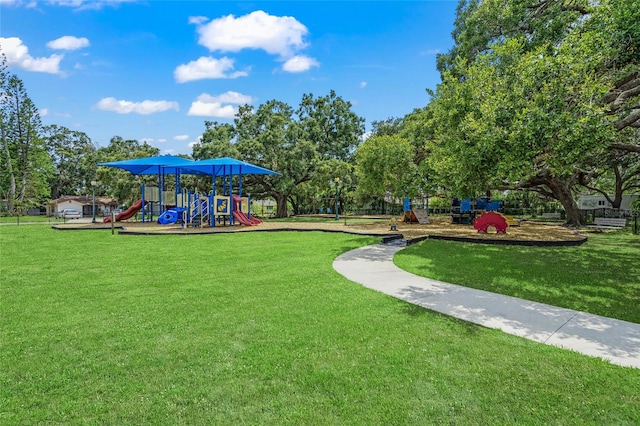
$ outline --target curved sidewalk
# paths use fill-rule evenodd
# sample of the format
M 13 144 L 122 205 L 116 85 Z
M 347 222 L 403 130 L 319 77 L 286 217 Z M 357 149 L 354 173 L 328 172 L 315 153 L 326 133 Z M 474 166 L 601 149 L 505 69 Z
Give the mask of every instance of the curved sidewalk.
M 490 328 L 497 328 L 507 333 L 526 338 L 538 342 L 576 351 L 591 356 L 600 357 L 618 365 L 640 368 L 640 324 L 623 321 L 530 301 L 450 284 L 414 275 L 399 268 L 393 263 L 393 255 L 404 247 L 388 246 L 380 244 L 363 247 L 343 254 L 333 262 L 334 269 L 347 278 L 364 286 L 429 309 Z

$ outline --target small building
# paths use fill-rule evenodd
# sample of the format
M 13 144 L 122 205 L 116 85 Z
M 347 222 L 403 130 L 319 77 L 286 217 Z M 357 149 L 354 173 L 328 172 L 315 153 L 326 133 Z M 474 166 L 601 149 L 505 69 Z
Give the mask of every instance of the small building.
M 58 216 L 65 209 L 75 209 L 81 212 L 83 216 L 93 216 L 93 196 L 62 196 L 57 199 L 52 200 L 46 204 L 46 212 L 47 216 Z M 101 197 L 95 196 L 95 202 L 96 216 L 102 216 L 110 214 L 110 212 L 117 208 L 117 200 L 109 197 Z
M 276 211 L 276 202 L 271 199 L 251 199 L 251 213 L 260 216 L 265 217 L 269 217 L 275 215 Z
M 578 200 L 578 206 L 580 210 L 612 209 L 612 206 L 606 198 L 602 195 L 586 195 L 584 196 L 580 196 Z M 640 195 L 622 195 L 622 201 L 620 206 L 620 210 L 630 210 L 632 205 L 640 196 Z M 612 195 L 610 198 L 614 198 Z

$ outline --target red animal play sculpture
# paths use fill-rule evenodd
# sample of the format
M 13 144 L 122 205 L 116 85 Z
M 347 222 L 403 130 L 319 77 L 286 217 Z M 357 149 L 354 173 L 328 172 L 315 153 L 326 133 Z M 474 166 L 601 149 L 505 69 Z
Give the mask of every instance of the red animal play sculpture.
M 492 211 L 486 212 L 476 219 L 474 223 L 474 228 L 478 230 L 479 233 L 486 233 L 489 226 L 494 226 L 498 234 L 506 233 L 507 226 L 509 226 L 506 219 L 502 214 Z

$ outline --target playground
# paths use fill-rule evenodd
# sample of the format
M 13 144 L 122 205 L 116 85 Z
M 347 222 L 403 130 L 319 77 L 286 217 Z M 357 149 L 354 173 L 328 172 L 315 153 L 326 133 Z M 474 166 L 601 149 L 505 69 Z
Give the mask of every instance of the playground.
M 398 222 L 396 230 L 391 230 L 390 223 L 393 217 L 377 217 L 355 216 L 343 217 L 339 220 L 317 221 L 326 216 L 307 216 L 295 221 L 275 221 L 265 220 L 258 226 L 248 226 L 244 225 L 207 227 L 184 227 L 178 224 L 170 225 L 161 225 L 155 222 L 143 223 L 139 221 L 118 222 L 117 231 L 122 234 L 147 234 L 151 235 L 174 234 L 205 234 L 239 232 L 294 231 L 314 231 L 337 232 L 352 234 L 378 236 L 382 237 L 401 234 L 406 240 L 422 239 L 432 236 L 462 238 L 481 241 L 526 242 L 575 242 L 583 240 L 587 235 L 562 226 L 557 223 L 533 222 L 523 222 L 518 226 L 509 226 L 506 233 L 499 234 L 490 228 L 487 233 L 480 233 L 470 225 L 451 224 L 448 216 L 431 216 L 428 224 Z M 112 226 L 108 223 L 102 224 L 79 223 L 53 224 L 56 229 L 108 229 Z
M 195 161 L 168 155 L 103 163 L 98 166 L 123 169 L 134 175 L 157 175 L 158 187 L 141 187 L 141 198 L 126 210 L 110 217 L 105 217 L 102 224 L 81 225 L 77 224 L 54 225 L 58 229 L 95 228 L 110 227 L 115 230 L 114 222 L 118 222 L 119 234 L 200 234 L 257 231 L 305 231 L 314 230 L 366 235 L 381 236 L 386 240 L 403 239 L 409 244 L 428 238 L 468 240 L 487 243 L 507 244 L 576 245 L 587 240 L 576 231 L 563 228 L 557 224 L 543 225 L 526 222 L 500 214 L 504 202 L 491 199 L 489 195 L 471 199 L 459 200 L 453 197 L 450 217 L 429 217 L 428 209 L 414 209 L 410 198 L 404 198 L 402 217 L 335 217 L 335 221 L 289 222 L 265 222 L 251 213 L 251 195 L 243 196 L 243 176 L 252 174 L 275 175 L 280 173 L 229 157 Z M 180 176 L 187 174 L 210 177 L 210 191 L 198 193 L 180 186 Z M 173 191 L 166 191 L 165 177 L 174 176 L 175 187 Z M 318 217 L 309 216 L 310 220 Z
M 237 223 L 248 226 L 258 225 L 263 221 L 250 215 L 250 196 L 243 197 L 243 176 L 248 175 L 280 175 L 279 173 L 234 158 L 226 157 L 195 161 L 171 155 L 166 155 L 100 163 L 99 166 L 125 170 L 133 175 L 157 175 L 157 187 L 141 185 L 141 198 L 123 212 L 104 218 L 103 223 L 122 222 L 140 214 L 142 223 L 154 221 L 154 213 L 156 222 L 160 225 L 170 225 L 179 224 L 183 226 L 199 227 L 232 226 Z M 210 191 L 204 192 L 181 187 L 180 180 L 181 175 L 194 175 L 210 178 Z M 166 177 L 174 176 L 174 191 L 166 191 Z

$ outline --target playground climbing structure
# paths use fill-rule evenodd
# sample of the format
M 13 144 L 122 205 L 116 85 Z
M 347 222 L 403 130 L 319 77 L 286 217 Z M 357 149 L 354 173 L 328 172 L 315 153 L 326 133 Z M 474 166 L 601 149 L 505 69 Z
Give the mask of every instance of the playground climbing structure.
M 508 227 L 509 226 L 506 217 L 501 214 L 494 211 L 489 211 L 484 213 L 479 217 L 475 221 L 473 227 L 480 233 L 487 233 L 488 228 L 493 226 L 498 234 L 505 234 Z
M 475 199 L 469 198 L 461 200 L 457 198 L 452 198 L 450 217 L 451 215 L 451 223 L 460 224 L 473 224 L 477 217 L 484 212 L 502 210 L 503 206 L 503 201 L 499 200 L 491 200 L 488 196 L 483 196 Z

